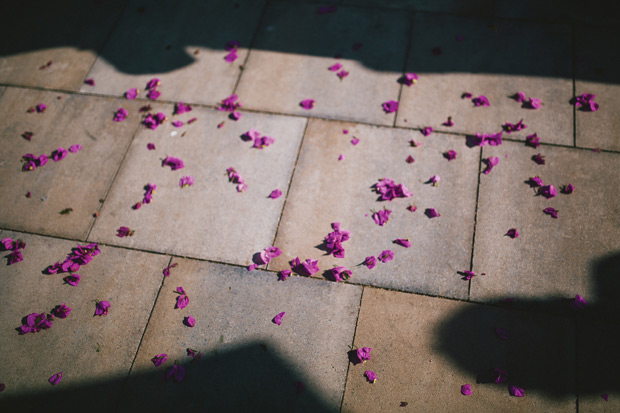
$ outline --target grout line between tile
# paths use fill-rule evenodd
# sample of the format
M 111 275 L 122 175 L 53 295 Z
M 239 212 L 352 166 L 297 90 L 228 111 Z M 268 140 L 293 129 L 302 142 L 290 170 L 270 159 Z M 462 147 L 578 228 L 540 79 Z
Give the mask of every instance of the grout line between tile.
M 242 76 L 245 72 L 250 55 L 252 51 L 258 35 L 259 31 L 262 26 L 265 14 L 270 4 L 270 0 L 266 0 L 257 23 L 256 29 L 255 30 L 247 52 L 246 57 L 242 65 L 240 65 L 240 70 L 235 85 L 231 94 L 235 94 L 236 92 Z
M 284 200 L 279 218 L 276 226 L 276 230 L 274 234 L 273 240 L 271 245 L 274 245 L 278 235 L 285 208 L 287 203 L 288 197 L 292 186 L 295 173 L 299 160 L 303 145 L 305 140 L 308 127 L 309 123 L 309 120 L 306 120 L 302 136 L 293 168 Z M 269 263 L 266 267 L 269 268 Z
M 130 1 L 131 0 L 127 0 L 125 3 L 116 20 L 107 34 L 99 49 L 93 61 L 88 70 L 87 70 L 77 91 L 78 92 L 94 66 L 96 62 L 99 58 L 105 47 L 119 24 L 119 23 L 126 11 L 129 5 Z
M 571 58 L 572 80 L 572 94 L 574 98 L 576 95 L 576 41 L 575 24 L 571 24 Z M 573 147 L 577 147 L 577 134 L 576 119 L 577 113 L 575 105 L 572 105 L 573 125 Z
M 409 62 L 410 52 L 413 33 L 414 19 L 415 13 L 409 13 L 409 22 L 408 35 L 405 52 L 405 56 L 401 75 L 403 76 L 406 72 Z M 401 80 L 400 84 L 397 101 L 400 107 L 402 93 L 404 84 Z M 399 115 L 398 109 L 395 114 L 393 123 L 391 127 L 396 127 L 397 122 Z
M 355 327 L 350 347 L 352 351 L 354 345 L 357 332 L 357 329 L 359 325 L 359 319 L 361 311 L 362 304 L 365 287 L 363 286 L 361 291 L 359 303 L 357 316 L 356 318 Z M 349 361 L 347 364 L 347 368 L 342 396 L 340 406 L 340 411 L 342 411 L 346 389 L 348 381 L 351 362 Z
M 114 174 L 106 191 L 100 203 L 99 207 L 96 212 L 97 216 L 98 216 L 102 209 L 116 179 L 124 163 L 128 153 L 137 134 L 140 126 L 141 122 L 137 122 L 135 129 L 132 134 L 131 138 L 128 143 L 122 158 L 117 169 Z M 92 221 L 91 225 L 84 240 L 87 241 L 96 223 L 97 219 L 96 216 Z
M 481 146 L 479 149 L 479 167 L 477 177 L 477 187 L 475 209 L 473 231 L 471 251 L 470 264 L 469 270 L 473 272 L 473 265 L 475 249 L 476 232 L 477 226 L 477 221 L 479 202 L 480 189 L 482 168 L 482 152 L 483 150 Z M 471 292 L 472 284 L 472 279 L 470 278 L 468 285 L 467 301 L 470 301 Z
M 116 407 L 115 411 L 120 411 L 120 405 L 130 377 L 131 373 L 133 369 L 146 332 L 151 319 L 158 299 L 164 284 L 165 275 L 162 275 L 160 285 L 156 295 L 150 312 L 143 331 L 142 335 L 140 339 L 133 359 L 129 370 L 125 379 L 117 400 Z M 170 258 L 167 265 L 170 266 L 173 258 L 170 256 Z

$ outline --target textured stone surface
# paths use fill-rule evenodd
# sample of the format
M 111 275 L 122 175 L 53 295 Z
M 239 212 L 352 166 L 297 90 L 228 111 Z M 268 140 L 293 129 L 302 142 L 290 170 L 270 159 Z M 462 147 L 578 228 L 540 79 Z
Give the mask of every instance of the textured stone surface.
M 612 0 L 597 1 L 596 3 L 589 3 L 576 0 L 550 0 L 542 2 L 534 0 L 526 0 L 517 2 L 508 0 L 496 0 L 494 16 L 521 19 L 554 21 L 571 22 L 569 21 L 583 22 L 593 25 L 609 25 L 611 26 L 615 24 L 615 17 L 620 11 L 618 3 Z
M 309 258 L 318 259 L 321 270 L 331 269 L 333 265 L 344 265 L 353 271 L 352 282 L 425 293 L 467 298 L 468 283 L 460 280 L 457 271 L 469 269 L 476 195 L 479 150 L 467 148 L 463 137 L 434 134 L 426 138 L 417 132 L 318 120 L 312 120 L 308 128 L 275 244 L 285 253 L 270 264 L 272 269 L 288 268 L 288 261 L 298 256 L 302 260 Z M 325 251 L 319 248 L 327 234 L 332 231 L 331 222 L 340 222 L 343 229 L 352 231 L 351 239 L 345 242 L 346 257 L 342 259 L 324 255 Z M 381 202 L 371 187 L 384 176 L 404 185 L 414 194 L 412 198 Z M 386 249 L 394 250 L 395 259 L 388 263 L 379 263 L 372 271 L 360 265 L 368 255 L 378 255 Z M 393 211 L 388 222 L 381 228 L 372 219 L 372 209 L 379 210 L 384 207 Z M 409 238 L 413 244 L 410 250 L 392 243 L 396 238 Z M 441 155 L 452 148 L 460 154 L 455 161 L 448 161 Z M 425 208 L 435 208 L 442 216 L 430 220 L 424 214 Z M 440 175 L 441 179 L 438 188 L 426 183 L 432 175 Z M 405 208 L 413 202 L 419 209 L 412 214 Z M 412 138 L 424 144 L 414 149 L 409 142 Z M 354 135 L 361 140 L 356 147 L 349 142 Z M 409 165 L 405 160 L 408 154 L 412 154 L 416 161 Z M 347 157 L 339 162 L 338 155 L 343 154 Z M 349 130 L 348 134 L 341 133 L 344 128 Z
M 244 269 L 190 260 L 178 260 L 179 265 L 166 280 L 160 294 L 134 367 L 127 392 L 129 406 L 144 408 L 144 404 L 172 409 L 181 399 L 189 410 L 204 411 L 208 409 L 242 411 L 252 410 L 271 411 L 338 411 L 343 393 L 347 367 L 347 351 L 352 343 L 362 288 L 296 277 L 280 282 L 275 274 L 259 271 L 248 272 Z M 150 373 L 155 371 L 161 375 L 175 360 L 186 367 L 186 376 L 183 385 L 161 384 L 161 379 Z M 174 309 L 178 294 L 174 291 L 181 285 L 189 298 L 189 305 L 183 309 Z M 161 352 L 169 356 L 168 362 L 156 369 L 150 359 Z M 193 363 L 186 353 L 188 347 L 202 352 L 203 359 Z M 271 321 L 279 312 L 287 312 L 280 327 Z M 190 315 L 196 319 L 195 328 L 183 325 L 184 318 Z M 295 381 L 303 381 L 304 391 L 298 395 L 295 391 Z M 151 395 L 146 400 L 141 397 L 145 393 Z
M 610 48 L 608 44 L 617 44 L 620 39 L 620 32 L 617 28 L 611 29 L 594 28 L 582 26 L 576 30 L 576 96 L 586 93 L 596 94 L 595 101 L 601 106 L 597 112 L 587 112 L 580 109 L 576 109 L 576 140 L 577 146 L 606 149 L 620 151 L 620 77 L 615 69 L 620 63 L 620 52 L 615 48 Z
M 569 102 L 572 96 L 571 47 L 571 34 L 568 25 L 541 24 L 504 21 L 491 22 L 482 19 L 419 13 L 415 18 L 407 72 L 416 72 L 420 78 L 413 86 L 403 87 L 397 121 L 398 126 L 421 128 L 429 125 L 438 130 L 466 133 L 491 133 L 499 131 L 506 122 L 517 123 L 521 118 L 529 128 L 506 136 L 520 140 L 536 132 L 543 142 L 573 145 L 573 111 Z M 522 104 L 511 98 L 517 92 L 524 92 L 526 96 L 541 99 L 544 105 L 537 110 L 522 108 Z M 465 92 L 486 96 L 491 104 L 487 107 L 475 107 L 471 101 L 460 96 Z M 454 126 L 448 127 L 441 125 L 452 115 Z M 433 55 L 433 47 L 441 47 L 442 55 Z M 462 41 L 457 41 L 457 36 L 462 36 Z
M 616 173 L 620 166 L 619 154 L 597 153 L 591 151 L 543 146 L 536 150 L 513 142 L 497 147 L 485 147 L 482 157 L 499 156 L 500 162 L 488 176 L 482 176 L 480 190 L 474 254 L 474 271 L 488 274 L 472 281 L 471 296 L 474 300 L 488 300 L 510 297 L 546 299 L 569 298 L 579 294 L 594 302 L 612 301 L 602 298 L 602 283 L 607 282 L 596 268 L 597 261 L 620 249 L 620 242 L 617 235 L 620 228 L 620 204 L 615 193 L 608 189 L 620 186 L 620 176 Z M 546 184 L 551 184 L 558 189 L 558 196 L 547 200 L 524 182 L 538 174 Z M 546 165 L 538 165 L 530 159 L 535 153 L 542 153 L 546 158 Z M 576 189 L 571 195 L 560 194 L 560 186 L 572 183 Z M 557 220 L 542 212 L 548 206 L 559 210 Z M 513 240 L 505 235 L 509 228 L 516 228 L 521 235 Z
M 490 15 L 493 10 L 493 2 L 489 0 L 478 0 L 467 2 L 456 0 L 398 0 L 386 2 L 381 0 L 344 0 L 344 3 L 360 6 L 361 5 L 371 7 L 385 7 L 399 9 L 404 9 L 414 11 L 425 11 L 462 14 Z
M 256 41 L 240 81 L 237 93 L 246 107 L 275 112 L 351 120 L 390 125 L 394 122 L 394 114 L 385 114 L 380 105 L 389 100 L 397 100 L 400 86 L 397 82 L 404 64 L 410 20 L 408 15 L 394 11 L 378 13 L 367 9 L 340 7 L 336 13 L 316 14 L 317 5 L 291 5 L 284 3 L 274 3 L 268 9 L 258 33 Z M 342 80 L 328 68 L 338 62 L 350 75 Z M 300 101 L 313 98 L 316 102 L 314 109 L 306 110 L 300 107 Z M 361 44 L 360 50 L 354 50 L 354 44 Z
M 569 323 L 564 319 L 446 300 L 367 288 L 364 292 L 355 340 L 355 347 L 372 347 L 371 359 L 362 365 L 350 365 L 343 407 L 343 411 L 398 411 L 401 402 L 407 402 L 410 411 L 571 411 L 574 407 L 574 332 Z M 509 372 L 509 382 L 497 385 L 491 372 L 497 367 Z M 510 397 L 508 384 L 514 384 L 525 389 L 525 398 Z M 508 341 L 501 340 L 495 333 L 495 327 L 505 328 L 511 337 Z M 379 378 L 373 385 L 363 376 L 366 370 L 374 371 Z M 472 386 L 472 396 L 462 396 L 459 391 L 464 383 Z
M 25 89 L 7 88 L 0 100 L 0 111 L 3 115 L 0 125 L 0 138 L 3 148 L 0 157 L 0 201 L 3 205 L 0 223 L 2 227 L 84 240 L 94 220 L 93 215 L 100 207 L 100 199 L 104 198 L 125 153 L 139 120 L 136 103 L 110 99 L 94 98 Z M 28 153 L 38 156 L 44 153 L 50 158 L 47 164 L 32 171 L 22 172 L 22 156 Z M 62 161 L 54 162 L 50 154 L 60 146 L 66 149 L 75 144 L 81 144 L 83 149 L 74 154 L 70 152 Z M 121 105 L 131 113 L 124 122 L 113 122 L 114 113 Z M 42 102 L 49 107 L 42 113 L 27 113 L 28 108 L 35 106 Z M 29 142 L 21 136 L 26 130 L 35 133 Z M 59 213 L 66 208 L 73 208 L 66 216 Z M 31 192 L 31 198 L 26 197 L 27 192 Z
M 286 194 L 297 155 L 306 121 L 302 119 L 270 115 L 246 114 L 237 122 L 229 121 L 223 112 L 194 108 L 192 112 L 172 117 L 173 106 L 159 105 L 152 110 L 165 112 L 171 119 L 154 131 L 141 126 L 126 157 L 95 226 L 89 238 L 119 245 L 241 264 L 250 264 L 253 255 L 272 244 L 285 197 L 274 199 L 268 197 L 275 188 Z M 263 134 L 275 138 L 275 143 L 261 150 L 252 148 L 252 143 L 243 141 L 240 136 L 253 127 Z M 237 193 L 235 184 L 228 181 L 226 169 L 232 166 L 244 177 L 248 187 L 247 192 Z M 145 192 L 144 188 L 149 182 L 158 186 L 152 203 L 143 205 L 139 210 L 132 210 L 132 206 L 143 199 Z M 161 165 L 167 155 L 184 160 L 185 168 L 174 171 Z M 176 129 L 169 122 L 178 118 L 184 121 L 192 117 L 199 118 L 195 123 Z M 136 231 L 133 237 L 118 238 L 115 232 L 122 225 Z M 180 188 L 179 181 L 182 176 L 194 176 L 194 186 Z M 147 151 L 147 142 L 154 142 L 157 150 Z M 225 124 L 221 129 L 217 128 L 218 123 L 225 120 Z
M 89 74 L 96 82 L 95 88 L 84 85 L 81 91 L 108 94 L 119 96 L 131 88 L 139 88 L 141 97 L 146 97 L 146 83 L 153 78 L 159 78 L 162 84 L 158 89 L 161 93 L 160 99 L 209 104 L 214 105 L 232 93 L 238 78 L 264 5 L 264 1 L 241 1 L 231 2 L 223 0 L 205 2 L 199 0 L 181 2 L 165 1 L 160 5 L 144 5 L 138 1 L 131 2 Z M 227 43 L 235 40 L 240 42 L 238 59 L 231 64 L 223 60 L 229 52 L 225 48 Z
M 26 248 L 22 250 L 24 261 L 8 266 L 0 264 L 0 297 L 3 303 L 0 313 L 0 339 L 5 356 L 0 361 L 1 381 L 7 385 L 0 406 L 8 410 L 42 411 L 52 406 L 59 410 L 89 405 L 96 411 L 113 408 L 132 364 L 163 277 L 161 271 L 169 261 L 168 257 L 100 246 L 102 252 L 77 272 L 82 276 L 78 286 L 74 287 L 63 282 L 64 274 L 45 275 L 43 270 L 57 261 L 62 261 L 78 243 L 8 231 L 3 231 L 0 237 L 25 240 Z M 33 312 L 48 312 L 62 303 L 73 309 L 66 319 L 54 319 L 52 328 L 20 336 L 16 330 L 22 323 L 22 318 Z M 94 317 L 96 299 L 109 301 L 111 305 L 107 316 Z M 49 377 L 60 371 L 64 373 L 62 381 L 53 388 L 48 382 Z
M 0 32 L 2 38 L 12 40 L 3 42 L 0 48 L 0 82 L 5 83 L 70 90 L 79 90 L 98 53 L 128 0 L 116 0 L 101 2 L 77 2 L 66 0 L 52 2 L 43 1 L 6 3 L 2 14 L 9 17 L 3 22 Z M 44 69 L 39 69 L 51 60 L 52 64 Z

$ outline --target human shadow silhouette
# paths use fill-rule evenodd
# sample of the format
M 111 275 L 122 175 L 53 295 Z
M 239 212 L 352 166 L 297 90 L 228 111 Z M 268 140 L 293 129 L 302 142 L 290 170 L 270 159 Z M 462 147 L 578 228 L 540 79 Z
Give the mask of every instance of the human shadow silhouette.
M 620 254 L 617 252 L 591 261 L 590 273 L 596 284 L 596 295 L 587 298 L 590 304 L 583 310 L 574 310 L 571 306 L 572 299 L 556 297 L 541 299 L 514 299 L 506 297 L 495 302 L 491 305 L 472 305 L 454 314 L 437 327 L 435 340 L 438 350 L 458 368 L 477 377 L 477 382 L 481 385 L 506 386 L 513 384 L 544 396 L 557 399 L 579 395 L 596 395 L 620 390 L 617 374 L 620 368 L 620 359 L 616 355 L 620 345 Z M 505 383 L 497 384 L 496 368 L 508 371 L 508 379 Z

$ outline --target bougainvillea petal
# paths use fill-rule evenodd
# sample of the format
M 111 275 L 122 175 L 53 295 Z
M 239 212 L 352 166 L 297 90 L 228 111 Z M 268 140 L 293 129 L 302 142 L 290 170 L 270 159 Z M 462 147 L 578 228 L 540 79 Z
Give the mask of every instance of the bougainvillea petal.
M 389 219 L 389 215 L 390 215 L 392 211 L 384 208 L 384 209 L 378 211 L 373 213 L 372 218 L 376 224 L 380 226 L 384 226 L 388 221 Z
M 128 116 L 128 112 L 126 109 L 122 108 L 118 108 L 114 115 L 114 116 L 113 120 L 116 122 L 120 122 L 124 121 L 127 117 Z
M 138 89 L 134 88 L 127 90 L 124 95 L 126 99 L 131 100 L 133 100 L 137 97 L 139 93 Z
M 190 315 L 190 316 L 185 317 L 184 322 L 185 325 L 191 328 L 192 328 L 195 326 L 196 322 L 195 318 Z
M 573 310 L 579 311 L 583 310 L 588 306 L 588 302 L 583 297 L 578 294 L 577 294 L 574 299 L 570 304 L 570 305 Z
M 342 68 L 342 65 L 340 63 L 336 63 L 334 64 L 328 68 L 331 71 L 337 71 Z
M 278 325 L 282 325 L 281 324 L 283 317 L 287 314 L 284 312 L 282 312 L 278 314 L 273 318 L 272 322 Z
M 110 303 L 107 301 L 97 301 L 96 304 L 95 316 L 103 316 L 107 315 L 110 307 Z
M 387 101 L 382 104 L 383 110 L 387 113 L 393 113 L 397 111 L 399 106 L 399 103 L 393 100 L 389 100 L 391 101 Z
M 540 165 L 544 165 L 545 163 L 545 158 L 542 154 L 538 153 L 538 154 L 532 156 L 532 160 L 537 164 Z
M 415 160 L 412 155 L 408 155 L 407 159 L 406 157 L 406 162 L 410 164 L 414 163 L 415 161 Z
M 516 228 L 510 228 L 505 235 L 513 239 L 519 237 L 520 234 Z
M 182 189 L 183 188 L 190 186 L 194 184 L 194 178 L 191 176 L 185 176 L 181 178 L 180 177 L 179 185 Z
M 301 107 L 307 110 L 309 110 L 313 108 L 315 104 L 315 101 L 312 99 L 306 99 L 302 101 L 301 100 L 300 105 Z
M 535 132 L 534 134 L 526 136 L 526 145 L 531 147 L 536 148 L 539 146 L 540 146 L 540 139 L 537 135 Z
M 474 105 L 474 106 L 478 107 L 485 106 L 490 106 L 490 103 L 487 97 L 483 95 L 480 95 L 480 96 L 473 98 L 472 101 Z
M 552 185 L 544 185 L 539 188 L 539 194 L 543 196 L 548 199 L 555 197 L 557 195 L 557 191 L 555 187 Z
M 76 286 L 79 284 L 81 277 L 79 274 L 73 273 L 75 274 L 72 274 L 63 278 L 64 281 L 68 284 L 72 286 Z
M 466 396 L 472 394 L 471 385 L 469 384 L 465 384 L 461 386 L 461 394 Z
M 371 269 L 375 267 L 376 265 L 376 261 L 377 261 L 376 257 L 372 256 L 368 256 L 363 263 L 368 269 Z
M 51 385 L 57 385 L 62 380 L 63 376 L 63 372 L 61 371 L 51 376 L 48 380 Z
M 575 187 L 570 183 L 566 185 L 561 187 L 561 192 L 564 194 L 572 194 L 574 191 Z
M 371 354 L 370 353 L 372 349 L 373 348 L 367 347 L 361 347 L 363 348 L 358 348 L 355 353 L 355 354 L 359 363 L 364 363 L 371 358 Z
M 522 388 L 520 388 L 514 385 L 510 385 L 509 388 L 509 393 L 511 396 L 518 397 L 524 397 L 524 389 Z
M 559 211 L 552 207 L 548 207 L 543 210 L 543 212 L 548 215 L 549 215 L 553 218 L 558 218 L 558 213 Z
M 283 269 L 285 270 L 280 271 L 279 275 L 278 273 L 279 279 L 281 281 L 283 281 L 290 277 L 292 273 L 292 271 L 287 269 Z
M 276 189 L 272 191 L 269 196 L 272 199 L 276 199 L 282 196 L 282 191 L 278 189 Z
M 439 217 L 440 215 L 436 210 L 435 208 L 428 208 L 425 210 L 425 214 L 428 218 L 432 218 Z
M 151 360 L 156 368 L 157 367 L 158 367 L 164 363 L 168 360 L 168 355 L 164 353 L 162 353 L 153 357 Z
M 395 243 L 402 246 L 406 248 L 410 248 L 411 246 L 411 242 L 407 239 L 403 239 L 397 238 L 399 239 L 394 240 L 394 244 Z
M 458 153 L 457 152 L 453 150 L 449 150 L 449 151 L 443 153 L 444 158 L 445 158 L 449 161 L 453 160 L 457 157 Z
M 428 126 L 429 127 L 424 127 L 421 131 L 421 132 L 424 136 L 428 136 L 434 132 L 432 131 L 434 131 L 432 127 Z
M 381 252 L 378 257 L 378 260 L 384 263 L 386 263 L 392 261 L 394 257 L 394 252 L 390 250 L 385 250 Z
M 365 371 L 364 374 L 368 381 L 368 382 L 373 383 L 375 383 L 377 380 L 378 379 L 376 374 L 372 371 Z

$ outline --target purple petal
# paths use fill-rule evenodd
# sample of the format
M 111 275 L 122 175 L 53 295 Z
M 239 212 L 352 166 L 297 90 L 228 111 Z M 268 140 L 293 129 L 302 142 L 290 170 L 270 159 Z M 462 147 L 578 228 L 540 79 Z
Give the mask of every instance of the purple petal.
M 158 86 L 160 85 L 160 80 L 157 78 L 153 78 L 147 82 L 146 89 L 153 89 Z
M 382 104 L 383 110 L 387 113 L 393 113 L 397 111 L 399 106 L 399 103 L 395 101 L 391 100 L 389 101 L 387 101 Z
M 536 133 L 533 134 L 526 137 L 526 145 L 531 147 L 536 148 L 539 146 L 540 146 L 540 138 L 538 137 Z
M 394 257 L 394 252 L 390 250 L 385 250 L 381 252 L 378 257 L 378 260 L 384 263 L 386 263 L 392 261 Z
M 128 111 L 126 109 L 122 108 L 118 108 L 116 112 L 115 113 L 113 120 L 116 122 L 120 122 L 125 120 L 126 119 L 128 115 Z
M 504 340 L 508 340 L 510 337 L 510 335 L 506 329 L 500 327 L 496 327 L 498 328 L 495 328 L 495 332 L 500 339 Z
M 555 197 L 557 195 L 557 191 L 555 187 L 552 185 L 547 185 L 540 187 L 539 192 L 541 195 L 548 199 Z
M 184 123 L 182 122 L 184 121 L 174 121 L 170 123 L 175 127 L 178 128 L 182 127 Z
M 428 208 L 425 210 L 425 214 L 428 218 L 432 218 L 439 217 L 440 215 L 436 210 L 435 208 Z
M 276 189 L 272 191 L 269 196 L 272 199 L 276 199 L 282 196 L 282 192 L 278 189 Z
M 184 168 L 184 163 L 181 159 L 168 156 L 162 161 L 162 166 L 170 166 L 171 170 L 175 171 L 176 170 Z
M 608 400 L 608 396 L 609 398 L 608 394 L 604 393 L 602 393 L 601 396 L 607 403 Z
M 63 372 L 61 371 L 51 376 L 48 380 L 51 385 L 56 385 L 62 380 L 63 376 Z
M 161 92 L 158 91 L 153 89 L 154 90 L 150 90 L 147 94 L 147 98 L 151 100 L 155 100 L 159 98 L 161 96 Z
M 68 150 L 72 153 L 76 153 L 83 148 L 82 147 L 82 146 L 78 144 L 76 144 L 71 146 L 70 146 Z
M 79 284 L 81 277 L 79 274 L 74 274 L 76 273 L 72 274 L 63 278 L 64 281 L 68 284 L 72 286 L 76 286 Z
M 389 215 L 390 215 L 392 211 L 384 208 L 384 209 L 378 211 L 374 213 L 373 212 L 372 218 L 377 225 L 382 226 L 386 224 L 384 223 L 387 223 L 389 219 Z
M 482 172 L 485 174 L 489 174 L 493 168 L 494 166 L 498 165 L 499 161 L 499 158 L 497 157 L 490 157 L 488 158 L 483 160 L 483 162 L 487 165 L 485 170 Z
M 283 317 L 287 314 L 284 312 L 282 312 L 278 314 L 273 318 L 272 322 L 278 325 L 282 325 L 281 324 Z
M 394 244 L 395 243 L 402 246 L 406 248 L 410 248 L 411 246 L 411 242 L 407 239 L 399 239 L 401 238 L 394 240 Z
M 182 188 L 193 185 L 194 183 L 194 178 L 191 176 L 185 176 L 181 178 L 179 182 L 179 186 Z
M 127 90 L 124 95 L 125 95 L 125 98 L 129 100 L 134 100 L 138 95 L 138 89 L 134 88 Z
M 471 385 L 469 384 L 465 384 L 461 386 L 461 394 L 466 396 L 472 394 Z
M 511 122 L 506 122 L 502 127 L 506 132 L 510 134 L 510 133 L 519 131 L 528 127 L 523 123 L 523 119 L 521 119 L 515 124 L 509 123 Z
M 510 228 L 505 235 L 508 236 L 513 239 L 519 237 L 520 234 L 516 228 Z
M 335 267 L 330 270 L 332 278 L 337 282 L 340 282 L 348 279 L 351 277 L 352 273 L 351 271 L 342 266 L 337 266 L 339 267 Z
M 570 304 L 571 308 L 574 310 L 579 311 L 583 310 L 587 307 L 588 303 L 583 297 L 577 294 L 574 299 Z
M 363 264 L 364 265 L 369 269 L 375 268 L 377 259 L 373 256 L 367 256 Z
M 57 305 L 51 312 L 53 316 L 62 319 L 66 318 L 70 313 L 72 310 L 64 303 L 60 304 L 62 305 Z
M 457 153 L 457 152 L 453 150 L 450 150 L 446 152 L 442 155 L 449 161 L 450 161 L 456 158 L 458 154 Z
M 224 58 L 224 59 L 226 62 L 231 63 L 238 59 L 237 49 L 232 49 Z
M 490 106 L 490 103 L 487 97 L 483 95 L 480 95 L 480 96 L 473 98 L 472 101 L 474 105 L 474 106 L 478 107 L 483 106 Z
M 312 99 L 306 99 L 302 101 L 301 100 L 300 105 L 301 107 L 307 110 L 309 110 L 313 108 L 315 104 L 315 101 Z
M 407 159 L 406 157 L 406 162 L 410 164 L 414 163 L 415 161 L 415 159 L 410 155 L 408 155 Z
M 564 194 L 572 194 L 574 191 L 575 187 L 570 183 L 569 184 L 561 187 L 561 192 Z
M 429 126 L 430 127 L 424 127 L 421 131 L 421 132 L 424 136 L 428 136 L 433 133 L 433 128 Z
M 543 210 L 544 213 L 549 215 L 553 218 L 558 218 L 558 213 L 559 211 L 552 207 L 548 207 Z
M 520 388 L 514 385 L 510 385 L 509 388 L 509 393 L 511 396 L 520 397 L 524 397 L 524 389 L 522 388 Z
M 195 326 L 196 322 L 196 320 L 191 315 L 187 317 L 185 317 L 184 322 L 185 325 L 191 328 Z
M 539 153 L 533 156 L 532 155 L 532 159 L 536 164 L 543 165 L 545 164 L 545 157 L 541 154 Z
M 283 269 L 285 270 L 280 271 L 279 276 L 279 280 L 282 281 L 286 280 L 292 273 L 292 271 L 287 269 Z
M 361 347 L 363 348 L 358 348 L 356 351 L 356 355 L 359 363 L 363 363 L 371 358 L 370 351 L 371 353 L 372 348 L 368 347 Z
M 372 371 L 365 371 L 364 375 L 365 375 L 369 383 L 375 383 L 377 380 L 378 379 L 376 374 Z
M 351 140 L 351 144 L 355 146 L 356 145 L 360 142 L 360 139 L 359 139 L 355 137 L 354 136 Z
M 167 354 L 164 353 L 154 356 L 151 360 L 156 368 L 157 367 L 158 367 L 167 361 L 168 357 Z
M 87 78 L 89 79 L 85 79 L 84 83 L 91 86 L 95 86 L 95 82 L 93 78 Z
M 110 308 L 110 303 L 107 301 L 97 301 L 96 304 L 95 316 L 104 316 L 108 314 L 109 306 Z
M 178 297 L 177 296 L 177 300 L 175 308 L 178 309 L 182 309 L 188 306 L 189 300 L 188 296 L 184 294 L 183 294 Z
M 339 63 L 336 63 L 334 64 L 328 68 L 331 71 L 338 71 L 343 66 Z

